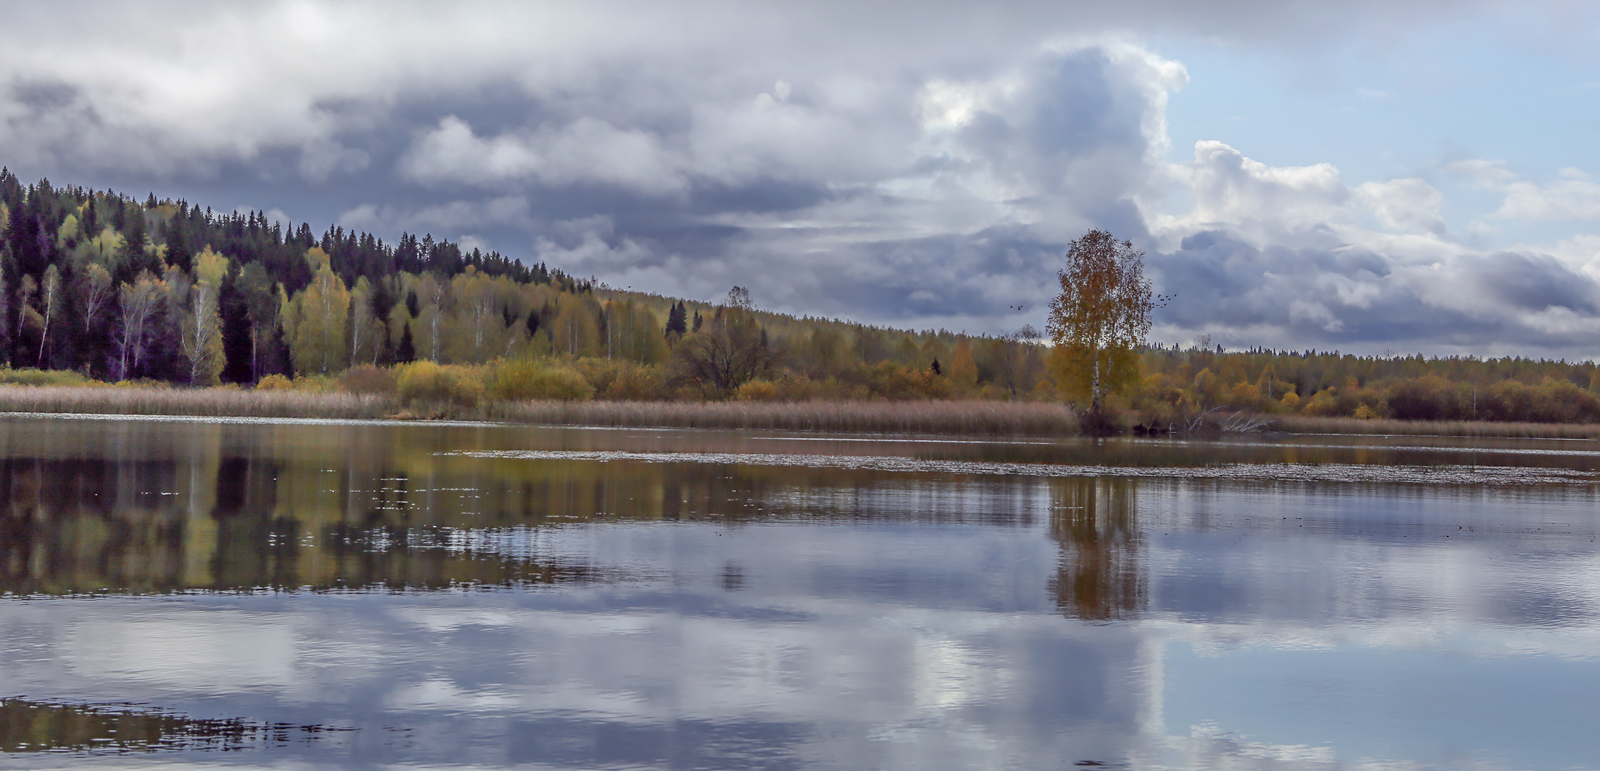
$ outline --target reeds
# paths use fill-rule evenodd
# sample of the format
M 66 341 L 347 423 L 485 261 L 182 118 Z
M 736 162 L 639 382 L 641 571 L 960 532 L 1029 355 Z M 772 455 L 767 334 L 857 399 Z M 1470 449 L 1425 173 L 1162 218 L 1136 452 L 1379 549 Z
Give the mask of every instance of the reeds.
M 1600 439 L 1600 424 L 1546 423 L 1471 421 L 1425 421 L 1382 419 L 1364 419 L 1294 415 L 1272 416 L 1266 430 L 1278 430 L 1294 433 L 1431 435 L 1474 437 L 1588 439 Z
M 284 418 L 369 419 L 418 416 L 489 419 L 520 423 L 578 426 L 788 430 L 845 433 L 877 433 L 1000 436 L 1072 436 L 1081 432 L 1077 414 L 1068 406 L 1052 403 L 976 401 L 820 401 L 777 403 L 716 402 L 533 401 L 493 402 L 473 409 L 449 404 L 403 411 L 395 399 L 384 395 L 224 388 L 184 389 L 153 387 L 0 386 L 0 412 Z
M 152 387 L 62 386 L 32 386 L 0 385 L 0 412 L 21 412 L 130 415 L 173 415 L 219 417 L 366 419 L 386 417 L 395 411 L 394 400 L 388 396 L 327 392 L 242 390 L 234 388 L 186 389 Z
M 770 429 L 842 433 L 878 433 L 1001 436 L 1052 436 L 1080 434 L 1079 417 L 1069 406 L 1056 403 L 974 401 L 908 401 L 703 402 L 537 401 L 502 404 L 498 410 L 506 420 L 551 425 L 662 427 L 732 429 Z

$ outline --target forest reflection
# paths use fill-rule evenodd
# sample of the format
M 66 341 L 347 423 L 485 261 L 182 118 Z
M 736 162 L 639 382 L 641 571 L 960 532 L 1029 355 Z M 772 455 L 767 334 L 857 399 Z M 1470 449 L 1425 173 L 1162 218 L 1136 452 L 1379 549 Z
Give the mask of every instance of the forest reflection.
M 401 590 L 610 582 L 647 578 L 634 567 L 598 564 L 594 555 L 550 548 L 551 534 L 563 528 L 603 522 L 716 522 L 721 525 L 799 519 L 830 521 L 901 519 L 933 523 L 1033 527 L 1043 515 L 1038 480 L 740 465 L 467 458 L 441 453 L 440 441 L 386 442 L 384 433 L 296 427 L 294 432 L 193 425 L 146 430 L 134 440 L 117 440 L 114 432 L 95 434 L 106 446 L 83 446 L 82 437 L 45 435 L 45 441 L 10 445 L 0 457 L 0 593 L 29 596 L 357 588 Z
M 134 705 L 107 706 L 46 702 L 12 698 L 0 700 L 0 753 L 55 753 L 92 754 L 175 750 L 230 751 L 314 741 L 332 730 L 325 727 L 261 722 L 235 718 L 219 719 L 200 719 Z

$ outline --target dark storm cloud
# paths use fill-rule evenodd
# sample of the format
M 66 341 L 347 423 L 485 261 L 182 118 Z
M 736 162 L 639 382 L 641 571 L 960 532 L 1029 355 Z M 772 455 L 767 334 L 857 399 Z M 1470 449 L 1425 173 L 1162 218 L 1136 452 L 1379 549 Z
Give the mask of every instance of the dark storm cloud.
M 1499 349 L 1550 352 L 1587 347 L 1593 333 L 1582 323 L 1563 330 L 1552 324 L 1551 313 L 1558 319 L 1594 318 L 1600 297 L 1596 281 L 1547 256 L 1503 252 L 1460 257 L 1446 270 L 1397 264 L 1393 259 L 1367 249 L 1257 248 L 1233 234 L 1213 230 L 1185 238 L 1179 251 L 1150 255 L 1149 264 L 1163 287 L 1176 295 L 1160 315 L 1163 321 L 1184 328 L 1211 331 L 1218 342 L 1234 345 L 1307 346 L 1376 352 L 1390 346 L 1409 345 L 1442 353 L 1454 350 Z

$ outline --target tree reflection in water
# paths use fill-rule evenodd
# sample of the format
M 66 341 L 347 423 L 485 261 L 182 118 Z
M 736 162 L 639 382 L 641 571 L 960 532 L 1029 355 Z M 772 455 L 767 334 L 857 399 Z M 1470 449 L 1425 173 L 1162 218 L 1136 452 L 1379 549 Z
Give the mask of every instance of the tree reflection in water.
M 259 722 L 242 719 L 198 719 L 135 705 L 103 706 L 10 699 L 0 699 L 0 753 L 60 753 L 89 754 L 178 750 L 234 751 L 256 747 L 311 742 L 333 728 Z
M 1148 584 L 1142 562 L 1142 546 L 1136 523 L 1136 481 L 1127 478 L 1089 477 L 1051 481 L 1052 510 L 1050 530 L 1061 549 L 1057 574 L 1050 582 L 1050 590 L 1062 615 L 1090 621 L 1108 621 L 1135 618 L 1148 606 Z

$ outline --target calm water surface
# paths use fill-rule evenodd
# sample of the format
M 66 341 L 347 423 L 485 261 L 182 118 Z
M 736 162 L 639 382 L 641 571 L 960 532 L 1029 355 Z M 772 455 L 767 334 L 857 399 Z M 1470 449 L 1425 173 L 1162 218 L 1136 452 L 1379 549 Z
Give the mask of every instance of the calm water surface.
M 544 429 L 473 425 L 291 424 L 9 417 L 0 429 L 0 768 L 142 768 L 1277 769 L 1600 769 L 1600 443 L 1325 437 L 1200 442 L 1114 440 L 1017 443 L 849 440 L 761 433 Z

